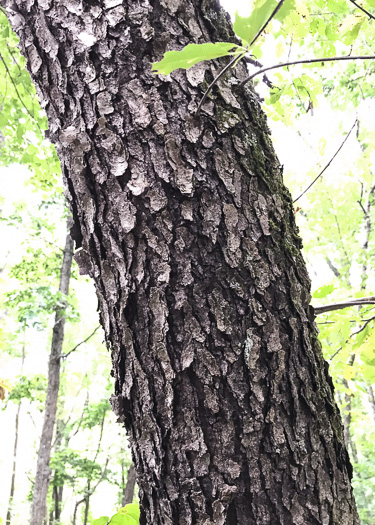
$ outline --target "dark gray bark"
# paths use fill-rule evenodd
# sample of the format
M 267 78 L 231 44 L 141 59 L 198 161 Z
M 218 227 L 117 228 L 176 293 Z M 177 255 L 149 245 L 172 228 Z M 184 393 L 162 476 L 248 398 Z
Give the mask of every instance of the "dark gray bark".
M 125 486 L 124 489 L 122 501 L 122 506 L 132 503 L 133 499 L 134 499 L 134 495 L 136 480 L 136 471 L 133 463 L 132 462 L 127 472 L 127 481 Z
M 95 279 L 101 319 L 111 351 L 116 382 L 113 408 L 128 430 L 140 488 L 141 524 L 166 525 L 267 525 L 273 524 L 350 525 L 359 523 L 350 484 L 351 467 L 345 446 L 340 416 L 333 397 L 333 386 L 322 357 L 310 301 L 310 284 L 303 259 L 290 194 L 283 185 L 281 168 L 274 152 L 264 114 L 250 85 L 242 92 L 235 87 L 247 74 L 243 64 L 219 81 L 198 119 L 193 116 L 206 85 L 226 62 L 205 63 L 162 79 L 150 73 L 150 62 L 160 59 L 164 50 L 180 48 L 187 43 L 233 39 L 226 15 L 213 0 L 107 0 L 103 2 L 2 0 L 9 10 L 49 119 L 50 136 L 57 146 L 75 222 L 72 232 L 80 251 L 75 255 L 82 271 Z
M 65 324 L 64 308 L 60 306 L 56 309 L 55 320 L 53 330 L 49 360 L 48 373 L 48 382 L 45 406 L 44 411 L 44 419 L 38 453 L 37 465 L 35 481 L 33 489 L 33 497 L 31 513 L 30 525 L 42 525 L 45 521 L 47 517 L 47 495 L 51 471 L 49 466 L 52 447 L 52 441 L 56 418 L 57 404 L 60 380 L 60 366 Z M 67 234 L 60 276 L 59 291 L 68 296 L 74 245 L 71 236 Z M 68 226 L 72 224 L 69 218 Z

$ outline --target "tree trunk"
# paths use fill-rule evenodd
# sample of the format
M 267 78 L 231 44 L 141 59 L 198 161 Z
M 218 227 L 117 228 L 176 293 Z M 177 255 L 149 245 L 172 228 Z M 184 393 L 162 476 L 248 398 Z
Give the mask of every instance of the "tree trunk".
M 13 462 L 12 471 L 11 486 L 7 512 L 6 519 L 6 525 L 10 525 L 11 523 L 12 512 L 14 495 L 15 491 L 15 481 L 16 473 L 17 457 L 18 437 L 19 421 L 21 406 L 21 400 L 18 405 L 17 410 L 15 421 L 15 436 L 14 443 Z
M 95 281 L 107 343 L 111 350 L 116 383 L 112 406 L 128 430 L 140 489 L 141 525 L 236 525 L 306 524 L 313 525 L 351 525 L 359 522 L 350 484 L 351 467 L 345 446 L 340 416 L 333 395 L 333 385 L 322 357 L 310 301 L 310 284 L 304 263 L 291 198 L 282 181 L 282 171 L 272 146 L 266 120 L 251 85 L 242 90 L 236 87 L 248 72 L 242 63 L 219 81 L 198 119 L 194 114 L 204 89 L 226 62 L 207 63 L 162 78 L 150 73 L 150 63 L 161 58 L 163 52 L 190 43 L 234 39 L 227 16 L 215 0 L 111 0 L 95 2 L 2 0 L 8 7 L 49 118 L 50 136 L 57 146 L 75 222 L 72 234 L 81 250 L 75 255 L 82 273 L 89 273 Z
M 53 507 L 52 510 L 53 520 L 58 523 L 60 522 L 61 512 L 62 508 L 62 504 L 63 486 L 58 486 L 54 485 L 52 495 L 53 502 L 52 503 Z M 64 431 L 66 422 L 61 418 L 57 418 L 56 423 L 56 431 L 54 443 L 53 447 L 55 453 L 59 451 L 61 447 L 64 435 Z M 64 404 L 59 403 L 57 410 L 62 412 Z M 65 444 L 66 448 L 69 442 L 69 438 Z M 61 388 L 60 390 L 60 400 L 61 398 Z M 53 475 L 56 476 L 56 473 Z
M 56 311 L 52 337 L 51 348 L 48 370 L 48 382 L 44 414 L 44 419 L 38 453 L 37 466 L 35 481 L 33 489 L 33 496 L 30 525 L 41 525 L 45 522 L 47 515 L 47 497 L 50 475 L 50 470 L 49 466 L 51 453 L 53 435 L 56 417 L 57 404 L 60 378 L 60 365 L 64 334 L 65 322 L 64 307 L 59 306 Z M 59 291 L 68 296 L 73 253 L 73 242 L 69 233 L 66 238 L 66 241 L 60 275 Z M 67 225 L 71 224 L 70 218 Z
M 122 506 L 132 503 L 132 502 L 134 498 L 134 492 L 136 481 L 136 473 L 135 468 L 133 463 L 131 463 L 127 473 L 127 481 L 125 486 L 124 489 L 122 501 Z
M 16 471 L 17 463 L 18 437 L 19 437 L 19 421 L 21 409 L 22 400 L 20 400 L 17 409 L 15 421 L 15 433 L 13 453 L 12 475 L 11 482 L 11 486 L 6 517 L 6 525 L 10 525 L 12 517 L 13 502 L 15 490 Z M 22 346 L 21 365 L 20 374 L 22 377 L 25 358 L 25 339 Z M 24 326 L 24 340 L 25 338 L 25 332 L 26 328 Z

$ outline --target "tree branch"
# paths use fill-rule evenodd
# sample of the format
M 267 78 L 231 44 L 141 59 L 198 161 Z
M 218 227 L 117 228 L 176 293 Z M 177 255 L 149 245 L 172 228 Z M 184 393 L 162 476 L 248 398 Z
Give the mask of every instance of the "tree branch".
M 308 64 L 328 62 L 332 61 L 355 60 L 375 60 L 375 55 L 361 55 L 359 56 L 339 56 L 327 58 L 309 59 L 300 60 L 282 63 L 267 67 L 263 68 L 249 76 L 243 81 L 241 82 L 240 87 L 243 87 L 247 82 L 251 80 L 258 75 L 264 72 L 275 69 L 292 65 L 303 64 Z
M 365 9 L 361 6 L 354 0 L 350 0 L 350 2 L 356 6 L 359 9 L 363 12 L 370 18 L 375 20 L 375 17 Z
M 368 319 L 364 320 L 364 322 L 360 329 L 355 332 L 354 331 L 351 335 L 350 333 L 350 337 L 352 337 L 360 333 L 366 328 L 369 323 L 375 319 L 375 316 L 372 317 Z
M 315 183 L 323 174 L 338 154 L 342 148 L 349 137 L 352 131 L 358 122 L 358 121 L 357 117 L 353 125 L 349 131 L 341 144 L 335 153 L 324 168 L 323 169 L 318 175 L 310 184 L 293 202 L 294 203 L 298 201 Z
M 100 325 L 98 325 L 91 334 L 82 341 L 79 343 L 74 347 L 67 353 L 66 354 L 62 354 L 58 357 L 61 359 L 65 359 L 66 358 L 80 346 L 88 341 L 97 331 L 100 327 Z
M 335 303 L 333 304 L 314 307 L 315 313 L 317 315 L 332 311 L 346 308 L 356 306 L 360 306 L 368 304 L 375 304 L 375 296 L 367 297 L 349 300 L 341 303 Z

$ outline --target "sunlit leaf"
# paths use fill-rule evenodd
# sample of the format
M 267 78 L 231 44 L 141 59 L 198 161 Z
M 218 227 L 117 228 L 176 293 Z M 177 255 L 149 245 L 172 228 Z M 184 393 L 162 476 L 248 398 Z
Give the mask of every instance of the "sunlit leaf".
M 120 512 L 111 517 L 110 524 L 111 525 L 138 525 L 139 522 L 128 514 L 124 514 Z
M 276 0 L 257 0 L 254 5 L 254 8 L 250 16 L 246 17 L 240 16 L 238 12 L 236 12 L 233 27 L 236 34 L 241 38 L 243 45 L 250 45 L 256 36 L 272 14 L 277 4 Z
M 313 298 L 318 298 L 320 299 L 325 297 L 329 295 L 335 290 L 335 286 L 332 284 L 328 284 L 330 285 L 326 285 L 322 286 L 316 290 L 313 294 Z
M 180 51 L 169 51 L 165 53 L 163 59 L 160 61 L 152 64 L 152 71 L 159 74 L 167 75 L 177 69 L 188 69 L 198 63 L 206 60 L 210 60 L 237 53 L 239 54 L 244 51 L 243 48 L 232 43 L 224 42 L 220 42 L 216 43 L 189 44 Z
M 131 516 L 133 518 L 138 522 L 139 522 L 140 516 L 140 508 L 138 504 L 127 504 L 119 510 L 120 513 Z
M 91 524 L 92 525 L 106 525 L 108 523 L 109 519 L 109 517 L 105 516 L 103 516 L 99 518 L 92 521 Z

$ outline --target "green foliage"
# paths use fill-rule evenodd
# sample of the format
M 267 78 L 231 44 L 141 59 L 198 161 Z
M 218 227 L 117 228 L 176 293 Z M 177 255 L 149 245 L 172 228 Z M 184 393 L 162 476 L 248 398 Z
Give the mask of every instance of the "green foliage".
M 180 51 L 170 51 L 166 52 L 162 60 L 153 64 L 152 69 L 155 73 L 167 75 L 173 71 L 180 68 L 184 69 L 188 69 L 194 65 L 202 61 L 214 59 L 225 56 L 243 54 L 246 50 L 243 48 L 232 43 L 219 42 L 217 43 L 193 44 L 189 44 Z
M 335 287 L 333 284 L 327 284 L 329 285 L 322 286 L 317 290 L 313 293 L 313 298 L 315 298 L 319 299 L 324 298 L 329 295 L 334 291 Z
M 91 429 L 100 424 L 105 416 L 109 411 L 111 407 L 107 397 L 98 402 L 94 404 L 90 404 L 86 406 L 83 414 L 82 424 L 82 428 Z
M 98 462 L 82 456 L 82 454 L 69 448 L 66 448 L 55 453 L 51 458 L 50 466 L 54 473 L 52 481 L 52 485 L 59 487 L 62 486 L 66 483 L 72 486 L 74 486 L 79 478 L 86 480 L 88 479 L 95 480 L 99 479 L 102 473 L 102 467 Z
M 113 515 L 110 520 L 107 516 L 103 516 L 91 522 L 91 525 L 106 525 L 107 523 L 110 525 L 139 525 L 140 515 L 140 510 L 139 505 L 135 504 L 129 504 L 119 509 L 119 512 Z
M 39 410 L 43 410 L 45 399 L 47 385 L 47 381 L 45 376 L 39 374 L 32 377 L 22 376 L 18 377 L 17 381 L 11 390 L 7 398 L 7 402 L 11 402 L 18 404 L 26 399 L 32 402 L 36 402 Z
M 254 5 L 251 15 L 247 17 L 241 17 L 237 11 L 236 13 L 233 28 L 235 33 L 241 38 L 243 46 L 251 46 L 255 41 L 258 34 L 272 14 L 278 2 L 275 0 L 257 0 Z
M 22 164 L 28 167 L 32 174 L 30 181 L 35 188 L 48 193 L 50 199 L 60 199 L 62 191 L 60 180 L 60 166 L 54 147 L 45 140 L 44 132 L 47 128 L 47 121 L 45 112 L 41 109 L 34 85 L 25 67 L 26 61 L 20 53 L 18 46 L 18 39 L 11 29 L 5 13 L 0 9 L 0 152 L 0 164 L 7 166 L 14 163 Z

